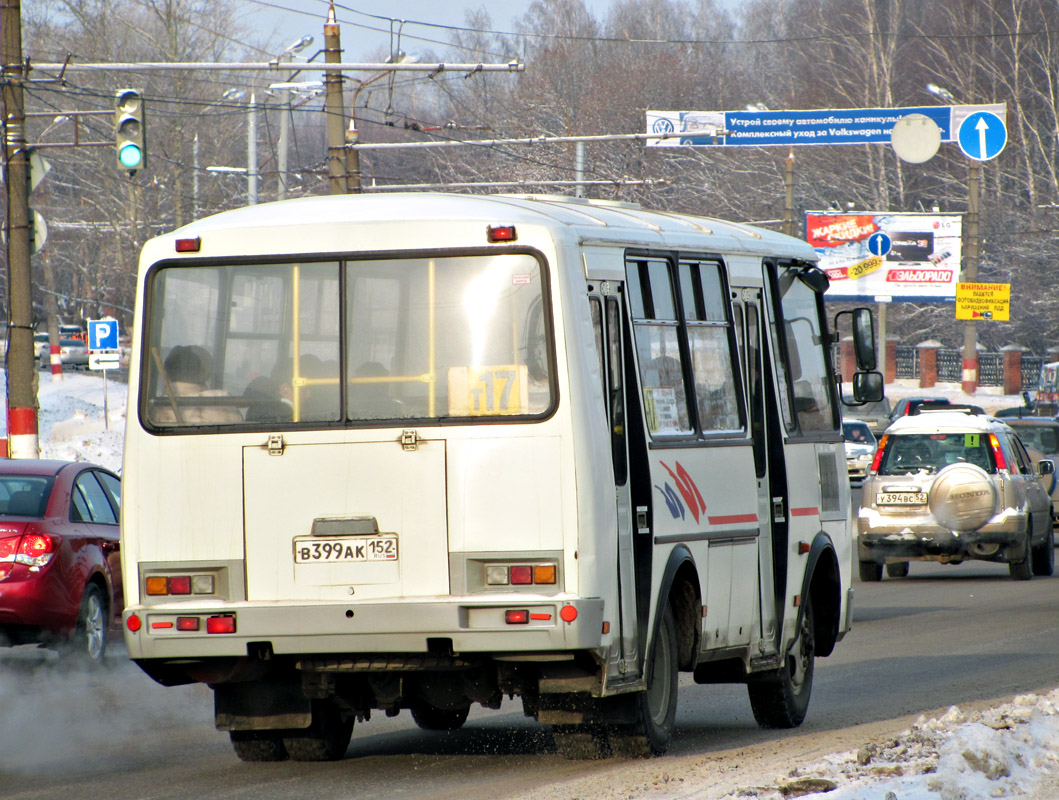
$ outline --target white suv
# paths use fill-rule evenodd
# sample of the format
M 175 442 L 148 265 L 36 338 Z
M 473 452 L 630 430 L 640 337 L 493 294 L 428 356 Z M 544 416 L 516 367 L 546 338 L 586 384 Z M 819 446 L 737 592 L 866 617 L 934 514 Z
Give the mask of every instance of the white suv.
M 879 581 L 885 564 L 889 577 L 906 577 L 911 559 L 955 563 L 970 559 L 1007 562 L 1012 578 L 1026 581 L 1034 575 L 1051 575 L 1055 568 L 1051 501 L 1038 476 L 1055 472 L 1051 461 L 1034 463 L 1014 431 L 1002 421 L 980 413 L 976 407 L 952 406 L 950 410 L 922 410 L 894 421 L 882 437 L 862 489 L 862 500 L 858 515 L 858 553 L 861 581 Z

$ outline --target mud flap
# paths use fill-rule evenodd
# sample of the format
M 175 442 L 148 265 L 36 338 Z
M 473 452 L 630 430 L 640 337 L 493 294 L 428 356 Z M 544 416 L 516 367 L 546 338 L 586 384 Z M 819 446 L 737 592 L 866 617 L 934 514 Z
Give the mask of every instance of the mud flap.
M 311 702 L 302 694 L 299 682 L 259 680 L 242 683 L 221 684 L 214 687 L 215 711 L 215 723 L 217 730 L 224 731 L 302 729 L 309 727 L 312 723 Z

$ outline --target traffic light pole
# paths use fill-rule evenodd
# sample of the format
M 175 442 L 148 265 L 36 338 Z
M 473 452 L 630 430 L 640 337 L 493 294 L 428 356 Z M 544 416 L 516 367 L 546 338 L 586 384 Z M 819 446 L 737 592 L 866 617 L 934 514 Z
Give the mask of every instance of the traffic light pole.
M 8 455 L 13 458 L 39 458 L 36 383 L 37 377 L 34 362 L 31 288 L 31 241 L 29 194 L 29 153 L 26 145 L 23 90 L 20 0 L 0 0 L 0 59 L 2 63 L 2 94 L 5 131 L 4 154 L 5 183 L 7 194 L 6 234 L 8 279 L 8 328 L 6 362 L 7 370 L 7 411 Z

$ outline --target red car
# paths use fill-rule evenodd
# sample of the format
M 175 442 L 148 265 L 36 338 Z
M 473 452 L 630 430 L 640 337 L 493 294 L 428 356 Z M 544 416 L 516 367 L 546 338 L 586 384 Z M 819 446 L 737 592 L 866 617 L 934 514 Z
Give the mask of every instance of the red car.
M 34 642 L 70 645 L 75 653 L 101 663 L 110 633 L 119 631 L 124 604 L 119 549 L 120 478 L 100 466 L 83 462 L 0 459 L 0 641 L 15 644 Z

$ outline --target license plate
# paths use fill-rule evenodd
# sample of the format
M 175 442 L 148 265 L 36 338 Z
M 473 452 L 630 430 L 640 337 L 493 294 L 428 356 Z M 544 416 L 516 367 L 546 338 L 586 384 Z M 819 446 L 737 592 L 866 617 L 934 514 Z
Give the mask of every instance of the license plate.
M 332 538 L 312 537 L 300 537 L 294 539 L 295 564 L 387 561 L 398 561 L 398 542 L 396 534 L 374 536 L 336 537 Z
M 922 505 L 927 503 L 927 492 L 892 492 L 878 494 L 876 503 L 880 505 Z

